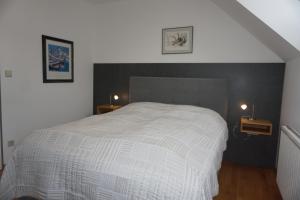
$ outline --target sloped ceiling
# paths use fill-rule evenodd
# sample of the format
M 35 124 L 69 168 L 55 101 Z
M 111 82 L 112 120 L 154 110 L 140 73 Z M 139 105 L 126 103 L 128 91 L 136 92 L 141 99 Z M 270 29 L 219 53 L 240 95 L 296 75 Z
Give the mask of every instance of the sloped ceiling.
M 300 39 L 299 35 L 300 31 L 300 1 L 298 0 L 251 0 L 252 1 L 246 0 L 235 0 L 237 1 L 251 12 L 258 18 L 261 20 L 284 38 L 300 52 Z
M 222 9 L 235 20 L 241 25 L 245 28 L 258 39 L 267 46 L 280 57 L 285 61 L 288 61 L 300 56 L 300 52 L 290 42 L 285 39 L 277 32 L 252 13 L 245 7 L 235 0 L 211 0 Z M 269 8 L 264 8 L 267 9 Z

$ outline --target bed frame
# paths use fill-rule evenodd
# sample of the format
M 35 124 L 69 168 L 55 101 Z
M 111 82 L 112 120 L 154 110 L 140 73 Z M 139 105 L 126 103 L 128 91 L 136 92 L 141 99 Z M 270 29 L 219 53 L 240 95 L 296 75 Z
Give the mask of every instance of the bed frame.
M 129 102 L 157 102 L 164 103 L 177 104 L 194 105 L 209 108 L 217 112 L 226 120 L 228 112 L 228 81 L 225 79 L 213 79 L 191 78 L 183 78 L 161 77 L 130 77 L 129 96 Z

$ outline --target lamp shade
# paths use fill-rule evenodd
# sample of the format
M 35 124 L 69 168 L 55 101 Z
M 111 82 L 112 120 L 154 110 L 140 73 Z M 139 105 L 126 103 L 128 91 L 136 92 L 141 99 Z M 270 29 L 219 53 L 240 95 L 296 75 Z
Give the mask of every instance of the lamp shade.
M 248 106 L 246 105 L 248 104 L 242 104 L 241 107 L 242 110 L 246 110 Z
M 114 97 L 113 95 L 114 100 L 118 100 L 119 98 L 119 96 L 115 94 Z

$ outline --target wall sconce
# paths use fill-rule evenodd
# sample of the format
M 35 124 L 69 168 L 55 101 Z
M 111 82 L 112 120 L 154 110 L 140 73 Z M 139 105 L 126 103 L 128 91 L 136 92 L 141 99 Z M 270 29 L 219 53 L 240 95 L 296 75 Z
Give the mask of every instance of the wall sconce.
M 116 101 L 120 98 L 119 97 L 118 95 L 114 95 L 113 99 L 114 97 L 114 101 L 115 99 Z
M 256 119 L 255 118 L 254 114 L 255 112 L 255 106 L 256 105 L 252 104 L 252 113 L 250 117 L 249 115 L 249 119 L 252 120 Z M 241 106 L 240 106 L 242 110 L 246 110 L 248 108 L 247 104 L 241 104 Z
M 110 105 L 114 105 L 112 103 L 112 101 L 116 101 L 119 100 L 119 96 L 116 94 L 111 94 L 110 97 Z
M 246 110 L 248 106 L 246 105 L 248 104 L 242 104 L 241 107 L 242 110 Z

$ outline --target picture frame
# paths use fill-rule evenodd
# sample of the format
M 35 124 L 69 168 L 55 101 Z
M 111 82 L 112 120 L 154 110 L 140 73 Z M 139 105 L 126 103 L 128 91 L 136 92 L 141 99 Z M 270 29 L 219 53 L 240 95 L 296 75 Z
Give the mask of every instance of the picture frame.
M 184 54 L 193 53 L 193 26 L 188 26 L 186 27 L 185 27 L 166 28 L 162 30 L 162 54 Z
M 74 42 L 49 36 L 42 35 L 42 40 L 43 62 L 43 83 L 49 83 L 70 82 L 74 82 Z

